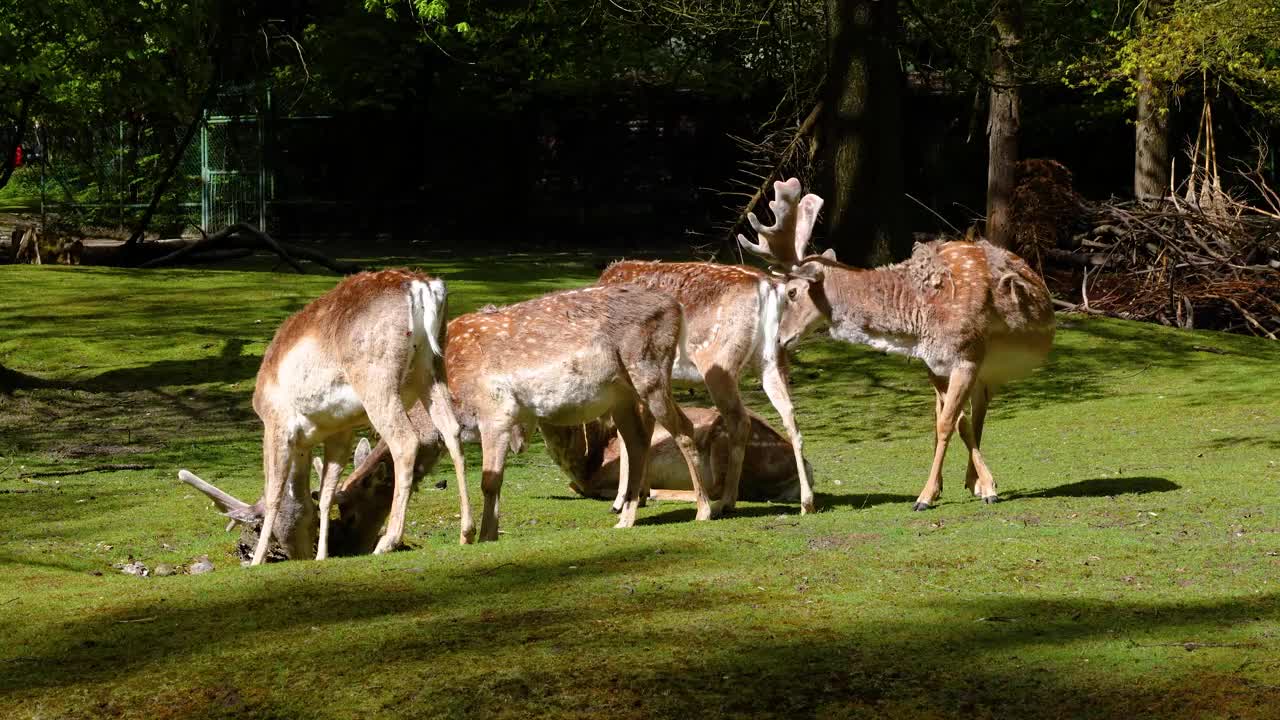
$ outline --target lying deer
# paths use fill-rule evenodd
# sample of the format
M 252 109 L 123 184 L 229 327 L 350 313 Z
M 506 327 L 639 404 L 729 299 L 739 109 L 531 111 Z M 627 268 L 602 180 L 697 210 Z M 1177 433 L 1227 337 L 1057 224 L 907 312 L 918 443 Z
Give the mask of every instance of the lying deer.
M 807 277 L 776 278 L 756 268 L 701 262 L 678 263 L 625 261 L 612 264 L 600 277 L 601 285 L 634 284 L 672 295 L 681 303 L 686 321 L 691 362 L 678 365 L 672 376 L 683 382 L 703 382 L 722 417 L 727 435 L 729 451 L 724 472 L 724 489 L 715 510 L 733 510 L 751 428 L 750 416 L 742 401 L 739 388 L 740 376 L 753 367 L 760 370 L 764 390 L 781 418 L 789 438 L 798 479 L 802 514 L 815 511 L 812 485 L 803 457 L 803 440 L 797 426 L 788 387 L 788 367 L 784 347 L 791 345 L 821 318 L 810 300 Z M 812 194 L 801 199 L 799 180 L 775 183 L 775 200 L 769 204 L 777 219 L 769 228 L 760 224 L 754 215 L 749 216 L 754 229 L 778 244 L 807 245 L 823 200 Z
M 544 440 L 553 459 L 569 478 L 572 489 L 586 497 L 614 499 L 619 485 L 621 458 L 621 441 L 606 423 L 596 422 L 573 428 L 542 428 Z M 751 428 L 742 466 L 750 471 L 743 473 L 739 490 L 740 499 L 756 501 L 792 502 L 799 500 L 799 485 L 790 442 L 754 413 L 749 413 Z M 709 497 L 718 499 L 722 494 L 732 443 L 726 424 L 717 409 L 684 408 L 693 426 Z M 654 430 L 645 476 L 645 486 L 653 489 L 649 497 L 686 501 L 693 500 L 691 479 L 671 435 L 660 427 Z M 804 467 L 812 482 L 812 469 L 806 460 Z
M 941 495 L 943 460 L 951 435 L 957 428 L 970 454 L 965 487 L 988 503 L 997 501 L 996 483 L 979 449 L 987 409 L 996 388 L 1039 367 L 1048 357 L 1054 332 L 1054 317 L 1050 296 L 1042 278 L 1019 257 L 984 240 L 918 243 L 910 260 L 871 270 L 853 268 L 837 262 L 833 252 L 807 256 L 807 237 L 791 243 L 784 234 L 761 232 L 759 245 L 739 235 L 742 246 L 788 272 L 788 276 L 807 279 L 808 302 L 821 312 L 815 324 L 829 325 L 832 338 L 923 359 L 935 390 L 935 451 L 929 477 L 913 508 L 927 510 Z M 964 407 L 970 407 L 970 419 L 964 418 Z
M 302 557 L 311 549 L 314 508 L 309 489 L 311 447 L 323 442 L 324 462 L 319 503 L 317 559 L 327 558 L 329 513 L 340 472 L 350 454 L 354 429 L 370 424 L 388 444 L 394 460 L 395 482 L 391 512 L 386 531 L 373 551 L 384 554 L 398 546 L 402 538 L 419 437 L 405 410 L 421 398 L 452 457 L 462 503 L 464 543 L 475 530 L 469 514 L 458 425 L 449 402 L 441 362 L 445 349 L 441 331 L 447 311 L 445 283 L 424 274 L 400 269 L 351 276 L 283 322 L 265 351 L 252 402 L 265 427 L 263 444 L 265 481 L 262 530 L 251 564 L 263 563 L 273 534 L 288 548 L 290 557 Z

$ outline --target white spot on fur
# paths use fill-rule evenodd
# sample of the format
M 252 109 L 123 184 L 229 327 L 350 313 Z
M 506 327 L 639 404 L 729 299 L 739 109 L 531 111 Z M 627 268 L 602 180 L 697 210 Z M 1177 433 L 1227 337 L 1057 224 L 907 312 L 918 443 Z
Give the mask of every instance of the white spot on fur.
M 783 288 L 765 280 L 761 280 L 757 288 L 758 329 L 756 341 L 760 343 L 758 349 L 762 367 L 771 367 L 776 364 L 779 342 L 781 315 L 784 298 Z

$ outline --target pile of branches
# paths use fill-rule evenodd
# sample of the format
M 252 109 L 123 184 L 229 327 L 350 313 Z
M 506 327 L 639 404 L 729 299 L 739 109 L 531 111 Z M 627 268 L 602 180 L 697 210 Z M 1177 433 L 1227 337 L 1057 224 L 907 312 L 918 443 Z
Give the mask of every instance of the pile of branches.
M 1275 339 L 1280 336 L 1280 197 L 1266 184 L 1259 167 L 1239 174 L 1251 185 L 1255 199 L 1252 204 L 1224 192 L 1215 169 L 1207 165 L 1191 175 L 1184 192 L 1156 200 L 1090 202 L 1073 192 L 1070 171 L 1054 161 L 1032 160 L 1020 162 L 1019 183 L 1014 197 L 1015 249 L 1040 267 L 1062 308 L 1186 328 L 1204 328 L 1251 334 Z
M 1078 310 L 1187 328 L 1209 328 L 1276 338 L 1280 335 L 1280 218 L 1260 213 L 1235 213 L 1167 200 L 1158 202 L 1110 201 L 1094 205 L 1088 230 L 1075 236 L 1076 249 L 1040 248 L 1042 261 L 1061 270 L 1047 273 L 1055 282 L 1057 295 L 1076 299 L 1062 304 Z

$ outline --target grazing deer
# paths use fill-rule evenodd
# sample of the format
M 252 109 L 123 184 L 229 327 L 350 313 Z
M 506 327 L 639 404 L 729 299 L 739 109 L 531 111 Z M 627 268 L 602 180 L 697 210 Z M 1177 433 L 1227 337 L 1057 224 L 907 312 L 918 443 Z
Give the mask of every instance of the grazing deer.
M 316 559 L 327 557 L 329 514 L 340 472 L 350 454 L 354 429 L 370 424 L 388 444 L 394 460 L 395 482 L 390 518 L 375 553 L 391 552 L 401 542 L 419 437 L 405 410 L 422 398 L 452 457 L 462 503 L 462 542 L 475 532 L 469 515 L 458 425 L 447 397 L 442 359 L 445 349 L 441 332 L 446 314 L 445 283 L 424 274 L 399 269 L 351 276 L 284 322 L 265 351 L 252 402 L 264 426 L 264 471 L 266 476 L 262 528 L 252 565 L 264 560 L 273 532 L 289 550 L 290 557 L 301 557 L 310 550 L 313 506 L 309 489 L 311 447 L 323 442 L 324 464 L 319 501 L 319 535 Z
M 380 530 L 392 507 L 394 482 L 389 477 L 393 472 L 391 457 L 384 444 L 382 462 L 374 462 L 356 481 L 345 483 L 334 496 L 339 508 L 339 517 L 328 526 L 328 551 L 330 555 L 352 555 L 367 554 L 373 551 L 381 534 Z M 207 496 L 227 520 L 227 532 L 237 525 L 243 525 L 236 553 L 246 562 L 252 558 L 261 536 L 260 528 L 264 513 L 264 502 L 261 498 L 253 504 L 249 504 L 186 470 L 180 470 L 179 479 Z M 359 469 L 372 451 L 368 438 L 361 438 L 354 453 L 354 464 Z M 267 558 L 288 559 L 288 551 L 272 539 Z M 324 477 L 324 462 L 318 458 L 312 458 L 313 468 L 317 476 Z M 311 532 L 318 532 L 318 516 L 313 516 Z M 425 454 L 419 453 L 419 465 Z M 318 493 L 312 493 L 313 499 L 318 497 Z M 422 408 L 420 402 L 413 407 Z
M 809 300 L 821 313 L 819 324 L 829 325 L 832 338 L 919 358 L 925 363 L 935 390 L 935 451 L 929 477 L 913 508 L 927 510 L 941 495 L 943 458 L 952 433 L 958 429 L 970 454 L 965 487 L 988 503 L 997 501 L 996 484 L 979 450 L 986 412 L 996 388 L 1026 374 L 1046 361 L 1054 334 L 1054 317 L 1050 296 L 1042 278 L 1019 257 L 984 240 L 936 241 L 917 245 L 909 260 L 876 269 L 857 269 L 838 263 L 833 252 L 807 256 L 805 243 L 790 243 L 772 233 L 762 233 L 759 245 L 739 235 L 742 246 L 787 271 L 790 276 L 808 279 Z M 966 405 L 970 407 L 970 419 L 963 416 Z
M 542 428 L 543 438 L 553 459 L 569 478 L 572 490 L 586 497 L 614 499 L 620 480 L 621 443 L 611 427 L 598 421 L 573 428 Z M 743 463 L 751 471 L 743 473 L 739 489 L 740 499 L 756 501 L 794 502 L 799 500 L 799 483 L 790 440 L 777 432 L 761 417 L 749 412 L 751 427 Z M 684 411 L 692 422 L 709 498 L 719 498 L 722 494 L 732 442 L 722 415 L 714 408 L 685 407 Z M 652 489 L 651 498 L 689 501 L 693 499 L 691 479 L 671 435 L 660 427 L 653 432 L 644 485 Z M 813 480 L 813 469 L 806 461 L 804 466 L 808 477 Z
M 753 366 L 760 370 L 764 390 L 783 421 L 790 442 L 797 474 L 802 514 L 815 511 L 812 486 L 803 457 L 803 440 L 796 423 L 788 386 L 788 367 L 784 348 L 795 342 L 809 327 L 821 320 L 819 311 L 809 300 L 809 277 L 776 278 L 756 268 L 701 262 L 680 263 L 625 261 L 612 264 L 600 277 L 600 285 L 633 284 L 670 294 L 680 302 L 684 311 L 691 363 L 681 363 L 672 376 L 683 382 L 704 382 L 724 422 L 730 447 L 724 474 L 724 488 L 715 508 L 716 512 L 734 509 L 752 422 L 739 393 L 739 378 Z M 775 183 L 775 199 L 769 203 L 777 221 L 766 228 L 752 214 L 749 219 L 756 231 L 774 243 L 806 247 L 823 200 L 812 194 L 801 199 L 799 180 Z
M 491 308 L 458 317 L 449 324 L 445 360 L 458 420 L 466 429 L 477 428 L 482 444 L 484 509 L 480 527 L 480 540 L 498 539 L 497 509 L 507 449 L 518 445 L 534 423 L 545 426 L 581 425 L 609 412 L 623 439 L 625 476 L 624 501 L 618 527 L 632 527 L 655 419 L 671 432 L 692 477 L 700 521 L 711 518 L 711 507 L 702 481 L 691 423 L 674 401 L 671 388 L 671 369 L 682 351 L 683 321 L 679 304 L 662 294 L 626 285 L 563 291 L 501 308 Z

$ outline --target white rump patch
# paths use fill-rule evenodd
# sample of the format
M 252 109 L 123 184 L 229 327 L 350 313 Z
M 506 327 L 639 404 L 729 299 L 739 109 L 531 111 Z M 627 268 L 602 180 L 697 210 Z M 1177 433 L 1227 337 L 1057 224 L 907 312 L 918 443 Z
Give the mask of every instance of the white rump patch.
M 447 290 L 442 280 L 434 279 L 429 282 L 411 281 L 409 289 L 410 321 L 410 329 L 415 337 L 415 345 L 425 334 L 427 342 L 435 355 L 439 356 L 443 354 L 439 344 L 440 327 L 444 320 L 444 306 L 447 295 Z

